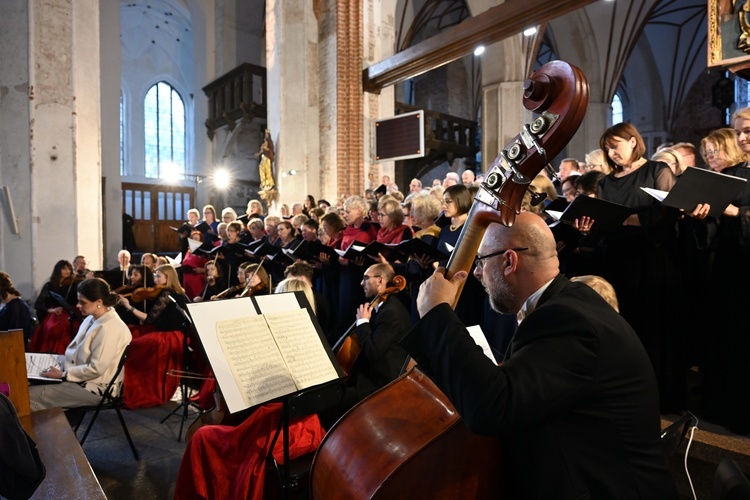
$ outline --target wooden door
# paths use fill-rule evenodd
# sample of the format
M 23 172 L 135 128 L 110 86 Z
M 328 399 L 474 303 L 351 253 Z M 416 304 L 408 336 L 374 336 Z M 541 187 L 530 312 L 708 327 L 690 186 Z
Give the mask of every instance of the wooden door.
M 144 184 L 122 183 L 123 201 L 123 210 L 134 218 L 133 230 L 135 237 L 137 251 L 159 253 L 179 251 L 179 238 L 177 234 L 172 228 L 177 228 L 185 222 L 187 210 L 194 207 L 195 199 L 195 188 Z

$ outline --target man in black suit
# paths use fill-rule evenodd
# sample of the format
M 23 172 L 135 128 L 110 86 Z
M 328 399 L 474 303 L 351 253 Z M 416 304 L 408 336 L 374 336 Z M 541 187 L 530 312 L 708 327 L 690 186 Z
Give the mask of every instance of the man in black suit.
M 676 498 L 676 490 L 661 452 L 657 386 L 650 362 L 634 331 L 598 294 L 584 284 L 569 282 L 560 272 L 553 234 L 539 216 L 523 211 L 511 228 L 491 223 L 480 247 L 475 274 L 488 292 L 493 309 L 522 318 L 505 360 L 499 367 L 492 363 L 469 337 L 464 326 L 449 306 L 467 275 L 462 271 L 447 280 L 441 267 L 421 287 L 417 304 L 422 319 L 400 343 L 433 378 L 453 403 L 468 426 L 476 433 L 502 436 L 511 498 L 567 499 L 588 498 Z
M 324 426 L 328 428 L 339 417 L 358 402 L 395 379 L 400 375 L 407 358 L 407 353 L 398 343 L 399 339 L 404 336 L 411 326 L 409 314 L 402 302 L 395 296 L 389 296 L 386 300 L 373 307 L 366 303 L 359 306 L 356 315 L 356 332 L 358 341 L 361 347 L 361 352 L 352 366 L 347 379 L 347 385 L 342 404 L 334 411 L 321 417 Z M 366 298 L 370 300 L 383 293 L 396 276 L 391 264 L 381 264 L 371 265 L 365 272 L 361 282 Z

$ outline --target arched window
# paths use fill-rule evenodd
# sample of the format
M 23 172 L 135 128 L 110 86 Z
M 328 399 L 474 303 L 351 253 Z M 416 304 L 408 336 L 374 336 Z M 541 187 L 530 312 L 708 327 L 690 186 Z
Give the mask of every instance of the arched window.
M 183 101 L 178 92 L 171 86 L 165 82 L 159 82 L 150 88 L 144 100 L 145 158 L 145 176 L 149 178 L 163 178 L 172 179 L 183 176 L 186 171 L 185 160 L 186 156 L 185 145 L 185 109 Z
M 612 124 L 618 124 L 624 122 L 623 105 L 622 100 L 619 94 L 616 93 L 613 98 L 612 103 Z

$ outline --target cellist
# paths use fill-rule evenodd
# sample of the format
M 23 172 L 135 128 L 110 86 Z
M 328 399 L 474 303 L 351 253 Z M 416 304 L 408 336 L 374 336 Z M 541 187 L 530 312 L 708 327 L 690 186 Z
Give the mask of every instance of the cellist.
M 323 426 L 328 428 L 344 413 L 358 402 L 398 377 L 405 363 L 408 354 L 396 343 L 409 329 L 411 325 L 408 311 L 399 299 L 392 295 L 382 301 L 376 300 L 374 305 L 367 303 L 359 305 L 356 314 L 356 336 L 362 350 L 349 371 L 346 389 L 342 403 L 337 410 L 325 415 L 320 415 Z M 360 283 L 368 300 L 377 299 L 392 282 L 396 274 L 390 264 L 379 263 L 367 268 Z
M 441 267 L 422 285 L 417 302 L 421 319 L 401 343 L 448 397 L 470 429 L 479 434 L 502 436 L 510 498 L 546 499 L 551 498 L 678 498 L 659 443 L 660 423 L 657 386 L 648 356 L 630 325 L 595 292 L 583 283 L 571 283 L 560 272 L 554 237 L 540 216 L 522 211 L 511 227 L 491 223 L 479 247 L 474 273 L 488 293 L 492 307 L 500 313 L 518 314 L 520 323 L 504 361 L 498 366 L 491 362 L 474 343 L 451 307 L 468 273 L 460 270 L 447 280 Z

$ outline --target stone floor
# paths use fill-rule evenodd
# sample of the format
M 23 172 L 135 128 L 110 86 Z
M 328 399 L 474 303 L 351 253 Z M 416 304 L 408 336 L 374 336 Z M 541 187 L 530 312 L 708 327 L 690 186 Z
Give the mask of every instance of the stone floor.
M 123 415 L 140 457 L 139 461 L 135 461 L 114 410 L 101 413 L 85 443 L 83 449 L 109 500 L 160 500 L 173 498 L 178 472 L 185 447 L 184 438 L 178 443 L 177 438 L 181 419 L 174 415 L 163 424 L 159 423 L 178 403 L 170 402 L 164 405 L 151 408 L 132 410 L 123 410 Z M 79 432 L 80 436 L 91 415 L 87 415 Z
M 172 499 L 185 444 L 177 441 L 180 419 L 174 415 L 163 424 L 159 422 L 177 406 L 178 402 L 170 402 L 164 405 L 152 408 L 122 411 L 140 456 L 140 461 L 135 460 L 124 436 L 115 412 L 109 411 L 102 413 L 83 447 L 85 453 L 108 498 L 112 500 L 131 500 Z M 719 426 L 700 420 L 697 433 L 688 453 L 688 468 L 699 500 L 711 498 L 711 489 L 714 472 L 719 461 L 725 457 L 733 458 L 746 472 L 750 472 L 750 437 L 736 436 Z M 685 442 L 672 459 L 670 465 L 682 499 L 693 498 L 684 468 Z M 678 415 L 666 415 L 662 421 L 663 427 L 677 419 Z M 89 414 L 82 424 L 88 423 Z M 193 420 L 194 412 L 186 425 Z M 78 435 L 83 433 L 83 425 Z

